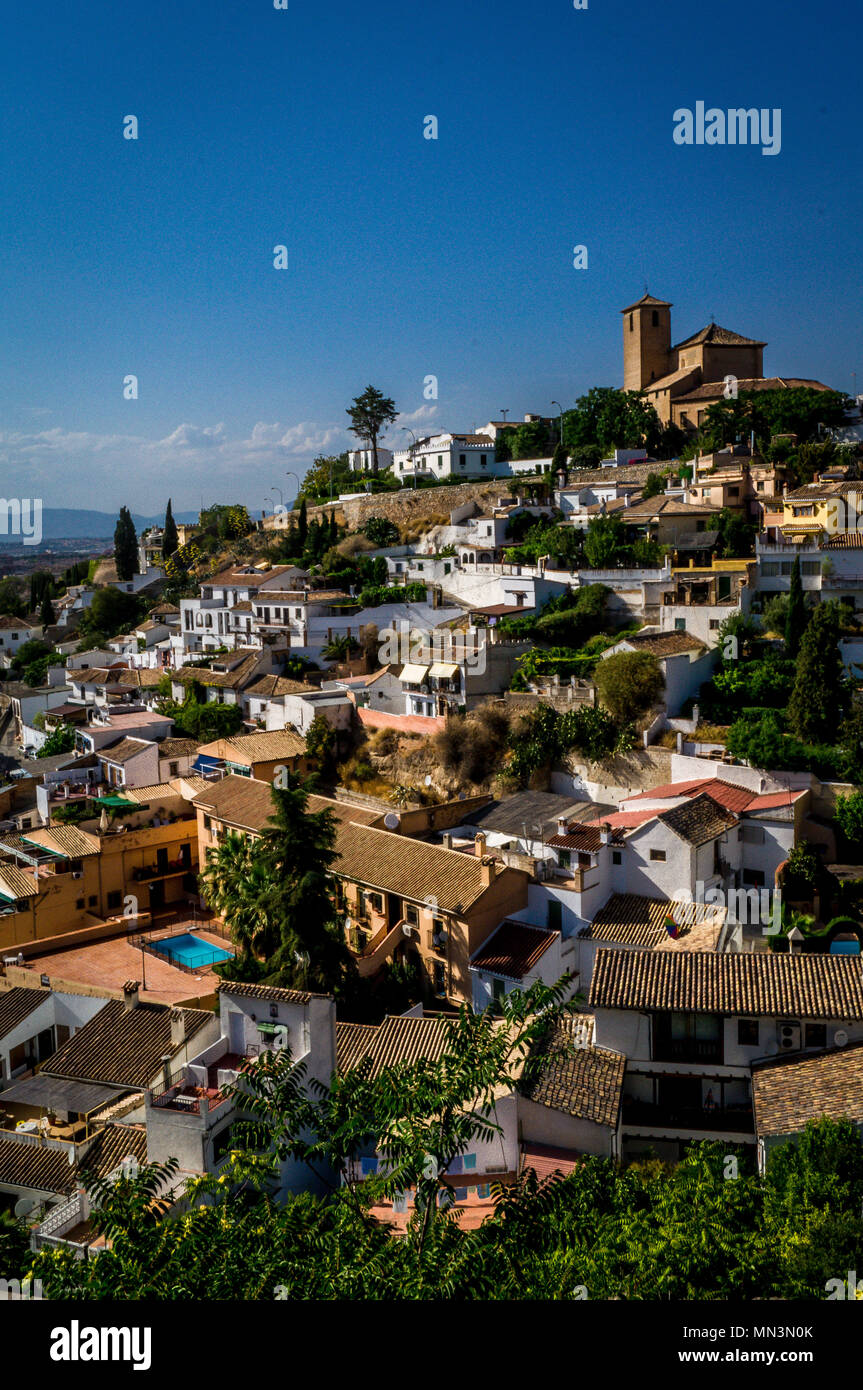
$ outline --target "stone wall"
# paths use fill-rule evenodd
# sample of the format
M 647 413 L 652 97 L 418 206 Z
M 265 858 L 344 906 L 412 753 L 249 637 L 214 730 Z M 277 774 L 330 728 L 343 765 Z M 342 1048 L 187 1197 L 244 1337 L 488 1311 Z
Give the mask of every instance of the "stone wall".
M 404 529 L 434 515 L 449 517 L 450 512 L 471 502 L 477 503 L 478 512 L 501 497 L 511 501 L 506 478 L 480 483 L 466 483 L 437 488 L 403 489 L 399 492 L 372 494 L 329 505 L 308 508 L 308 519 L 329 513 L 334 508 L 338 519 L 352 530 L 358 529 L 372 516 L 385 517 Z

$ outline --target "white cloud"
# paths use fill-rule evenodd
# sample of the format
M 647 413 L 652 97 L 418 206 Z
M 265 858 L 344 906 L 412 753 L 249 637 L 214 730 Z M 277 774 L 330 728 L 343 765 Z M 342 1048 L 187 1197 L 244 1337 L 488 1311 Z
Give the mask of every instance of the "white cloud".
M 256 422 L 247 436 L 229 439 L 223 423 L 206 426 L 184 421 L 162 439 L 149 439 L 139 435 L 105 434 L 61 429 L 0 432 L 0 490 L 9 495 L 41 497 L 44 507 L 77 507 L 113 511 L 123 503 L 146 515 L 160 510 L 169 494 L 177 511 L 219 500 L 238 500 L 258 510 L 265 494 L 290 460 L 300 478 L 317 454 L 339 452 L 351 446 L 353 438 L 342 426 L 303 420 L 295 424 Z
M 429 423 L 435 420 L 439 409 L 438 405 L 426 404 L 409 413 L 400 413 L 395 426 L 423 424 Z

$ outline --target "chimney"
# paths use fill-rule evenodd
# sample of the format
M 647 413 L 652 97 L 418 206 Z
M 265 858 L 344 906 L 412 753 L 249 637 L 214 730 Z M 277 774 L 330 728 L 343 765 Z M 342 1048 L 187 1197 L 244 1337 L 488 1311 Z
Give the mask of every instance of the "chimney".
M 176 1050 L 180 1048 L 185 1041 L 185 1014 L 182 1009 L 172 1008 L 170 1012 L 171 1044 L 172 1049 Z
M 495 861 L 494 856 L 489 855 L 482 858 L 480 862 L 481 866 L 481 879 L 483 888 L 490 887 L 493 881 L 495 873 Z
M 442 837 L 443 848 L 452 849 L 453 845 L 453 837 L 451 832 L 445 832 Z
M 624 504 L 625 508 L 629 508 L 631 505 L 631 495 L 627 490 L 624 494 Z
M 562 815 L 557 818 L 557 835 L 564 836 L 568 834 L 568 825 L 567 818 Z
M 139 1003 L 139 992 L 140 986 L 138 981 L 127 981 L 123 987 L 123 994 L 124 1012 L 128 1013 L 135 1009 Z
M 603 822 L 600 827 L 600 843 L 603 845 L 609 845 L 611 838 L 611 827 L 607 822 Z
M 485 855 L 486 849 L 486 834 L 480 830 L 476 835 L 474 843 L 474 852 L 477 858 L 481 858 Z

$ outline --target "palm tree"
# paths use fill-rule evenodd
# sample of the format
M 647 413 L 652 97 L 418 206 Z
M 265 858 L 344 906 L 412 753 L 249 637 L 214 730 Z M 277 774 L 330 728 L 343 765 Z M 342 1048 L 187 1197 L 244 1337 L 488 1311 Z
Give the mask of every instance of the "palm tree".
M 269 907 L 273 885 L 269 870 L 262 861 L 254 842 L 244 836 L 229 833 L 211 854 L 201 876 L 209 902 L 224 920 L 243 961 L 248 963 L 255 958 L 267 958 L 276 944 L 279 935 Z
M 346 660 L 352 652 L 360 650 L 358 644 L 354 638 L 348 635 L 332 637 L 324 648 L 322 654 L 326 661 L 338 662 Z

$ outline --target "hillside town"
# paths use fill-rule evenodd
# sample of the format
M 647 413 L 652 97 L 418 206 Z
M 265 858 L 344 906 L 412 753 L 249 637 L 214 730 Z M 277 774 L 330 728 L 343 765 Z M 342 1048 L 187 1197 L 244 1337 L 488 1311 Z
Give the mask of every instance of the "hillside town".
M 227 499 L 187 525 L 173 519 L 138 535 L 124 507 L 111 551 L 57 572 L 8 573 L 0 585 L 0 1199 L 31 1252 L 85 1261 L 112 1243 L 93 1213 L 103 1184 L 159 1164 L 164 1211 L 180 1210 L 186 1183 L 228 1180 L 240 1131 L 281 1054 L 294 1068 L 296 1132 L 279 1148 L 271 1198 L 323 1191 L 322 1177 L 300 1153 L 303 1107 L 328 1092 L 423 1064 L 436 1077 L 459 1026 L 488 1041 L 520 1022 L 525 998 L 553 1011 L 552 1027 L 531 1026 L 518 1060 L 483 1093 L 484 1119 L 434 1177 L 465 1230 L 481 1230 L 508 1187 L 582 1172 L 586 1158 L 683 1166 L 694 1143 L 717 1143 L 764 1176 L 773 1154 L 821 1121 L 863 1123 L 863 419 L 862 401 L 808 376 L 764 376 L 765 343 L 711 323 L 672 345 L 671 304 L 648 293 L 622 309 L 623 389 L 596 388 L 571 407 L 399 439 L 395 402 L 371 386 L 349 408 L 356 448 L 315 462 L 290 508 L 263 477 L 259 512 Z M 415 1174 L 394 1187 L 398 1146 L 358 1133 L 339 1180 L 374 1192 L 367 1209 L 383 1229 L 404 1235 L 423 1190 Z

